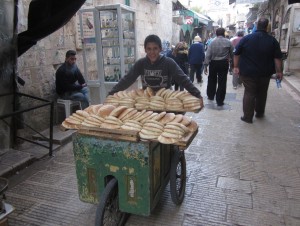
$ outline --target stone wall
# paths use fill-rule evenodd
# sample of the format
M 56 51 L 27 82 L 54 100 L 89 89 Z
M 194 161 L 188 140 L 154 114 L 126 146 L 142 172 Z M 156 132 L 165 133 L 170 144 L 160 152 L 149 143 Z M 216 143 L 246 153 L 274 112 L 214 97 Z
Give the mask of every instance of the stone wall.
M 49 100 L 55 100 L 55 73 L 60 64 L 64 62 L 65 56 L 65 52 L 69 49 L 76 49 L 76 17 L 74 16 L 65 26 L 39 42 L 25 53 L 18 59 L 18 66 L 19 76 L 24 79 L 26 83 L 24 87 L 20 87 L 20 91 L 28 94 Z M 130 7 L 135 8 L 136 14 L 137 46 L 137 58 L 145 56 L 143 44 L 146 36 L 150 34 L 156 34 L 160 36 L 163 41 L 176 42 L 179 40 L 179 26 L 172 23 L 172 1 L 163 1 L 159 4 L 146 0 L 130 0 Z M 30 114 L 24 114 L 25 121 L 33 125 L 36 129 L 41 130 L 48 128 L 48 119 L 44 116 L 48 116 L 49 109 L 41 109 Z M 24 0 L 20 2 L 19 11 L 19 32 L 26 30 L 27 22 L 28 7 L 31 0 Z M 94 4 L 92 1 L 87 1 L 86 6 L 111 4 L 124 3 L 124 1 L 119 0 L 94 0 Z M 77 49 L 77 63 L 82 72 L 83 71 L 82 50 Z M 92 50 L 89 56 L 90 62 L 96 62 L 96 57 Z M 24 99 L 23 104 L 35 104 Z M 177 28 L 174 34 L 173 28 Z

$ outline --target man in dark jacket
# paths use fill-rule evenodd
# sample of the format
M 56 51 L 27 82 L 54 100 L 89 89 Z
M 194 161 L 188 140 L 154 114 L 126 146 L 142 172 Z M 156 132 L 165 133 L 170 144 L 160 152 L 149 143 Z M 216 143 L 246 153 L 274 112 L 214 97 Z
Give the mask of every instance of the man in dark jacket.
M 283 76 L 282 69 L 282 55 L 278 41 L 272 36 L 267 33 L 268 19 L 260 18 L 257 23 L 257 30 L 253 33 L 248 35 L 241 39 L 235 50 L 234 57 L 234 73 L 239 74 L 245 88 L 243 100 L 243 110 L 244 114 L 240 119 L 245 122 L 251 123 L 254 115 L 254 110 L 256 113 L 256 118 L 261 118 L 264 116 L 267 97 L 267 93 L 271 76 L 276 70 L 277 79 L 281 80 Z
M 190 46 L 188 54 L 188 61 L 190 65 L 190 76 L 191 82 L 194 82 L 194 75 L 196 71 L 196 75 L 197 83 L 202 83 L 203 81 L 202 79 L 203 63 L 205 57 L 204 46 L 201 41 L 202 41 L 200 37 L 199 36 L 195 36 L 194 41 L 194 43 Z
M 172 85 L 172 81 L 174 81 L 181 85 L 189 92 L 194 96 L 198 98 L 202 98 L 200 91 L 193 85 L 188 77 L 184 73 L 174 60 L 170 58 L 160 54 L 162 47 L 161 40 L 158 36 L 154 35 L 150 35 L 145 38 L 144 44 L 144 48 L 146 53 L 146 57 L 139 59 L 125 76 L 118 82 L 109 93 L 109 96 L 117 92 L 127 89 L 130 85 L 134 83 L 139 76 L 141 76 L 142 83 L 143 89 L 149 87 L 156 91 L 162 88 L 170 89 Z
M 73 50 L 67 50 L 66 55 L 65 62 L 60 66 L 56 72 L 56 91 L 59 96 L 63 99 L 80 101 L 82 109 L 84 109 L 89 106 L 89 94 L 87 86 L 84 78 L 76 64 L 76 52 Z

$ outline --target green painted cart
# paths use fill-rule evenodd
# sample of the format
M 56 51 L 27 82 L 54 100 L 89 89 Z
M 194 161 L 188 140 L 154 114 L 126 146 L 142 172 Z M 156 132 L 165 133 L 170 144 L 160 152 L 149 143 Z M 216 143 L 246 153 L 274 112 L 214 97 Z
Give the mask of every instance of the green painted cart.
M 179 150 L 179 147 L 175 145 L 167 145 L 151 141 L 136 141 L 118 140 L 83 134 L 78 132 L 73 135 L 73 149 L 75 158 L 79 195 L 81 201 L 91 203 L 98 204 L 96 216 L 96 225 L 123 225 L 126 221 L 129 214 L 133 214 L 149 216 L 157 204 L 169 180 L 172 199 L 175 204 L 181 204 L 184 198 L 186 183 L 186 163 L 184 151 Z

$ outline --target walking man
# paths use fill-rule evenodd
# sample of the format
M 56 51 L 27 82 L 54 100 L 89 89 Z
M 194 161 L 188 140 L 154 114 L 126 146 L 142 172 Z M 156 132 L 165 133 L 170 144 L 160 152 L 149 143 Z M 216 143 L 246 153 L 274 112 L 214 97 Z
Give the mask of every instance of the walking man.
M 267 93 L 271 76 L 276 71 L 277 79 L 282 80 L 283 76 L 282 70 L 282 53 L 278 41 L 272 36 L 267 33 L 267 29 L 269 22 L 267 18 L 260 18 L 257 23 L 257 30 L 253 33 L 246 36 L 240 41 L 236 48 L 234 55 L 234 68 L 233 70 L 235 74 L 239 74 L 245 88 L 243 100 L 243 111 L 244 115 L 240 119 L 247 123 L 252 123 L 254 112 L 256 112 L 255 118 L 260 118 L 264 117 L 267 97 Z
M 213 100 L 216 95 L 216 101 L 218 106 L 223 106 L 226 93 L 227 75 L 229 67 L 229 63 L 233 58 L 233 46 L 229 40 L 225 36 L 225 28 L 218 28 L 216 31 L 216 37 L 211 43 L 208 47 L 204 63 L 204 68 L 205 66 L 204 72 L 207 76 L 208 72 L 207 68 L 209 64 L 209 71 L 207 89 L 207 95 L 209 100 Z
M 201 41 L 202 41 L 200 37 L 199 36 L 195 36 L 194 41 L 194 43 L 190 46 L 188 54 L 188 62 L 190 65 L 190 79 L 193 84 L 194 80 L 194 75 L 196 71 L 196 75 L 197 83 L 201 83 L 203 82 L 202 75 L 203 62 L 205 57 L 204 48 L 204 46 Z

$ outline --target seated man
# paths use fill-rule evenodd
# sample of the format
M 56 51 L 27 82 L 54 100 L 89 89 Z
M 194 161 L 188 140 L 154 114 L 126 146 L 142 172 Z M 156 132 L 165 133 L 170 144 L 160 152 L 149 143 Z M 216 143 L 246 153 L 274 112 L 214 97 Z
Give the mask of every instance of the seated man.
M 56 73 L 56 91 L 60 98 L 68 100 L 80 101 L 82 109 L 88 108 L 89 104 L 89 92 L 86 84 L 82 74 L 76 64 L 76 52 L 73 50 L 67 50 L 66 55 L 65 62 L 59 67 Z

